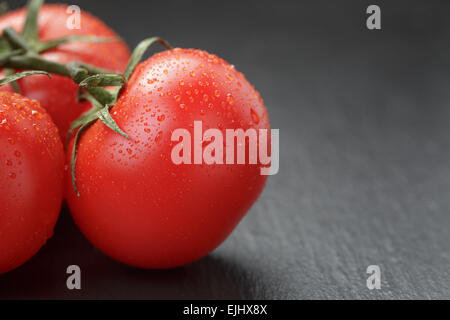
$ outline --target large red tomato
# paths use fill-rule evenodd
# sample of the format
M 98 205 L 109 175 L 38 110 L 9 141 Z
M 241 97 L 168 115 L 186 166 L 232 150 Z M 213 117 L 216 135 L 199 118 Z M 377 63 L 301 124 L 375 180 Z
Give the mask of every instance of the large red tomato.
M 76 180 L 80 197 L 73 191 L 70 174 L 66 175 L 66 196 L 73 216 L 77 224 L 89 240 L 104 253 L 124 263 L 145 268 L 167 268 L 179 266 L 203 257 L 214 249 L 228 236 L 260 194 L 267 178 L 260 174 L 260 166 L 247 164 L 219 165 L 174 164 L 171 159 L 171 150 L 176 143 L 171 141 L 171 134 L 175 129 L 185 128 L 193 135 L 193 122 L 201 119 L 204 131 L 208 128 L 219 128 L 225 135 L 225 129 L 270 129 L 269 120 L 263 102 L 258 93 L 242 74 L 217 56 L 199 50 L 187 49 L 174 49 L 157 54 L 137 67 L 110 113 L 117 123 L 129 136 L 129 140 L 114 132 L 98 120 L 84 132 L 79 142 L 76 166 Z
M 64 137 L 71 123 L 75 119 L 91 105 L 87 102 L 78 103 L 76 98 L 78 87 L 71 79 L 54 74 L 51 79 L 44 75 L 34 75 L 18 81 L 21 94 L 33 99 L 40 101 L 41 105 L 49 112 L 60 131 L 61 136 Z M 79 61 L 90 64 L 116 72 L 123 72 L 128 62 L 130 54 L 125 43 L 119 40 L 105 43 L 79 42 L 66 43 L 42 54 L 44 58 L 57 62 L 66 63 L 73 61 Z M 80 29 L 67 29 L 67 21 L 70 15 L 66 11 L 68 6 L 60 4 L 43 5 L 39 13 L 38 26 L 39 39 L 43 41 L 53 40 L 71 35 L 89 35 L 101 37 L 117 37 L 116 33 L 109 28 L 99 19 L 86 12 L 81 11 L 80 22 Z M 0 31 L 7 27 L 12 27 L 18 32 L 22 29 L 26 15 L 26 9 L 20 9 L 6 14 L 0 18 Z
M 34 255 L 52 235 L 59 212 L 63 195 L 64 161 L 63 147 L 56 127 L 45 110 L 39 106 L 39 102 L 26 98 L 14 93 L 0 92 L 0 274 L 11 270 L 21 265 Z

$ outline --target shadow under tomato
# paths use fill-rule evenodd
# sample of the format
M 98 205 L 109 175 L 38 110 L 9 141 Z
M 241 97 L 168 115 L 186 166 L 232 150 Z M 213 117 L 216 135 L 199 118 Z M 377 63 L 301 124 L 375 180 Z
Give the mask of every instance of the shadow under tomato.
M 121 264 L 109 258 L 93 247 L 76 227 L 66 206 L 64 206 L 53 236 L 37 255 L 21 267 L 6 274 L 0 275 L 0 299 L 158 299 L 252 299 L 251 289 L 255 284 L 255 277 L 248 277 L 250 270 L 245 270 L 236 259 L 219 250 L 198 261 L 183 267 L 167 270 L 146 270 L 134 268 Z M 80 266 L 82 275 L 81 290 L 68 290 L 66 286 L 67 277 L 66 270 L 68 266 L 74 264 Z

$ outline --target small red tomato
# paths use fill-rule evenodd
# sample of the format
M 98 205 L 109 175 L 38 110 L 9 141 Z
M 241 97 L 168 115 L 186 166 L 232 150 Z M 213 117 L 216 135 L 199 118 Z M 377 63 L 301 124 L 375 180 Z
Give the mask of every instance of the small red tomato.
M 85 101 L 77 103 L 78 86 L 69 78 L 53 74 L 51 79 L 44 75 L 34 75 L 18 81 L 21 94 L 30 98 L 38 100 L 51 116 L 58 128 L 63 139 L 72 121 L 89 108 L 90 104 Z M 97 43 L 89 42 L 74 42 L 64 44 L 40 54 L 45 58 L 56 62 L 65 63 L 76 61 L 87 63 L 116 72 L 123 72 L 128 62 L 130 54 L 125 42 L 119 41 Z M 80 29 L 68 29 L 67 24 L 70 15 L 67 11 L 67 5 L 59 4 L 48 4 L 42 6 L 39 12 L 38 29 L 40 40 L 45 41 L 57 39 L 73 35 L 87 35 L 101 37 L 117 37 L 116 33 L 109 28 L 99 19 L 84 11 L 80 11 Z M 22 28 L 26 17 L 26 9 L 19 9 L 6 14 L 0 18 L 0 30 L 10 26 L 19 32 Z M 5 88 L 0 88 L 0 91 L 5 91 Z
M 173 49 L 155 55 L 146 61 L 138 65 L 111 112 L 119 127 L 129 135 L 129 140 L 112 131 L 98 120 L 82 134 L 78 147 L 76 167 L 76 181 L 80 197 L 73 190 L 70 174 L 66 175 L 66 195 L 74 220 L 88 239 L 98 248 L 111 257 L 129 265 L 145 268 L 168 268 L 183 265 L 203 257 L 214 249 L 229 235 L 257 198 L 265 185 L 266 176 L 260 175 L 260 165 L 240 164 L 221 165 L 217 164 L 174 164 L 171 159 L 171 152 L 175 143 L 170 140 L 173 130 L 184 128 L 193 136 L 193 121 L 202 121 L 204 130 L 215 127 L 225 135 L 225 129 L 270 129 L 269 120 L 263 102 L 258 93 L 245 77 L 232 66 L 216 56 L 199 50 L 189 49 Z
M 56 127 L 50 117 L 37 101 L 26 98 L 14 93 L 0 92 L 0 274 L 11 270 L 21 265 L 31 258 L 45 243 L 52 235 L 59 212 L 63 195 L 64 163 L 64 156 L 63 147 Z

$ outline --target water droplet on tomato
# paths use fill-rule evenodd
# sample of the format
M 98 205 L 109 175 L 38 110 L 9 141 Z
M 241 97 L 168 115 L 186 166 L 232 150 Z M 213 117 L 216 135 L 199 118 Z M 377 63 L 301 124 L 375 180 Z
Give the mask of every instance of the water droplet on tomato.
M 231 93 L 228 93 L 227 96 L 226 101 L 227 99 L 227 101 L 231 106 L 234 102 L 234 99 Z
M 252 119 L 252 121 L 256 124 L 260 123 L 259 122 L 259 117 L 257 113 L 252 109 L 250 111 Z
M 159 142 L 161 141 L 163 132 L 161 131 L 159 131 L 155 138 L 155 142 Z

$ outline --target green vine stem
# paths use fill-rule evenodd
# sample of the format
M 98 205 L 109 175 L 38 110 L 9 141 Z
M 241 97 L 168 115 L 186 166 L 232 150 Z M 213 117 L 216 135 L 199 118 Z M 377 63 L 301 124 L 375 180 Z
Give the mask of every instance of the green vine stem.
M 103 38 L 87 36 L 71 36 L 46 42 L 40 41 L 38 37 L 38 14 L 44 0 L 29 0 L 26 20 L 24 28 L 20 35 L 11 28 L 5 28 L 0 39 L 0 69 L 6 70 L 8 76 L 0 81 L 0 85 L 9 83 L 17 88 L 16 80 L 34 74 L 56 74 L 69 77 L 80 86 L 78 98 L 90 101 L 92 105 L 92 109 L 73 122 L 70 128 L 69 134 L 76 130 L 71 156 L 71 170 L 73 187 L 77 195 L 80 196 L 76 186 L 75 170 L 78 142 L 83 132 L 93 123 L 98 120 L 102 121 L 108 128 L 128 139 L 128 135 L 119 127 L 109 112 L 116 102 L 122 88 L 128 80 L 147 49 L 154 43 L 159 43 L 167 49 L 172 48 L 167 41 L 158 37 L 149 38 L 140 42 L 133 52 L 123 75 L 119 74 L 81 62 L 73 62 L 64 64 L 48 60 L 40 56 L 39 53 L 70 41 L 90 41 L 97 42 L 114 41 L 118 38 Z M 14 74 L 7 70 L 33 70 Z M 106 89 L 102 87 L 112 87 L 114 89 Z

